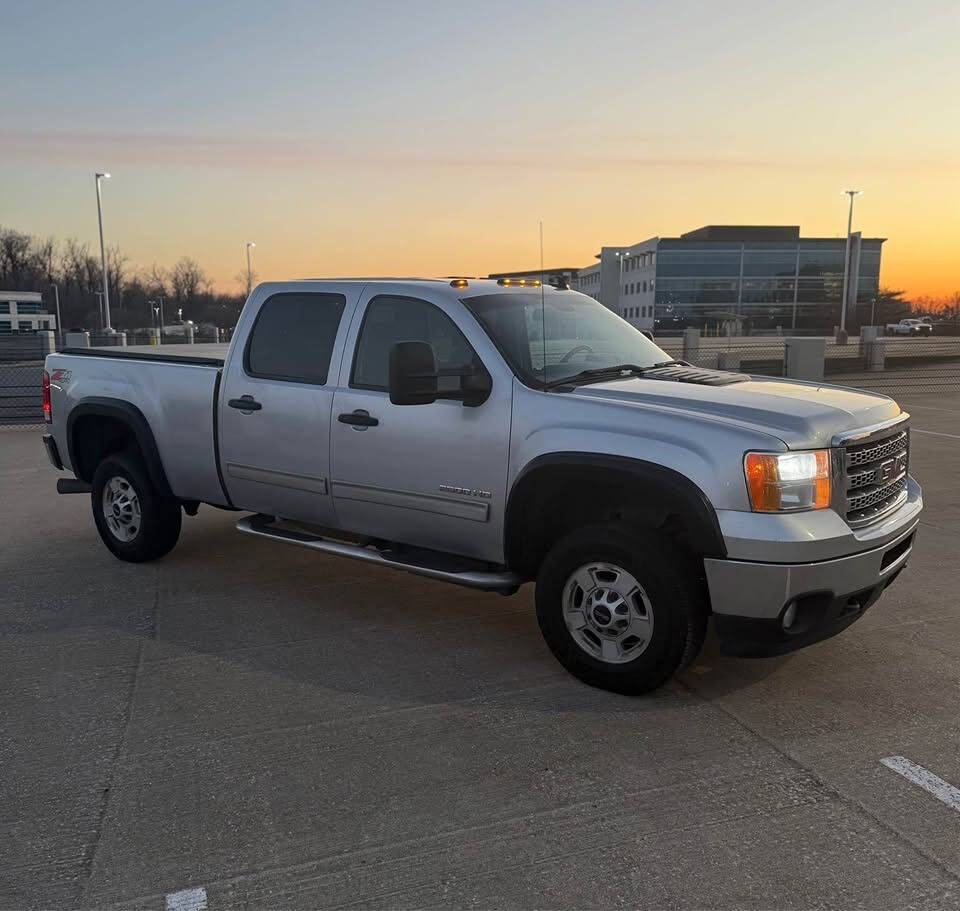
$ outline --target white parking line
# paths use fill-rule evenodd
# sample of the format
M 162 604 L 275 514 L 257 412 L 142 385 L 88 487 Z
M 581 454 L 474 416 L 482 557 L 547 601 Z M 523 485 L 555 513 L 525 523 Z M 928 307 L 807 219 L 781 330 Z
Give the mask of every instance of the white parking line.
M 165 898 L 165 905 L 166 911 L 207 911 L 207 895 L 204 887 L 187 889 L 167 894 Z
M 911 432 L 940 436 L 956 439 L 960 439 L 960 435 L 932 431 L 915 428 L 911 428 Z
M 956 788 L 926 769 L 901 756 L 894 756 L 881 759 L 882 764 L 906 778 L 923 789 L 954 810 L 960 812 L 960 789 Z

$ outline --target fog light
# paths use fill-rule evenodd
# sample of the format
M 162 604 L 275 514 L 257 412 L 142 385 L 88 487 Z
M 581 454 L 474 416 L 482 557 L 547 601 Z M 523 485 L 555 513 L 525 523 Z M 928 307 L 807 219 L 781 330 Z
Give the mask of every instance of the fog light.
M 789 630 L 793 625 L 796 619 L 797 611 L 796 602 L 791 602 L 784 612 L 782 620 L 782 626 L 784 630 Z

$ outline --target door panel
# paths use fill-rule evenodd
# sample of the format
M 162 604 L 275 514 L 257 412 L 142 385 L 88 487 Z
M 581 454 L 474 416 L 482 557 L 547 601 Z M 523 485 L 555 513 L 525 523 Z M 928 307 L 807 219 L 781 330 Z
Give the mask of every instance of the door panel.
M 269 285 L 263 292 L 261 306 L 243 317 L 253 326 L 245 350 L 232 352 L 225 374 L 219 411 L 220 451 L 224 480 L 233 503 L 239 508 L 324 525 L 336 525 L 329 484 L 329 427 L 337 372 L 350 317 L 359 295 L 357 286 L 324 285 L 321 293 L 312 282 L 309 291 L 292 290 L 286 284 L 283 291 L 271 295 Z M 254 410 L 242 407 L 249 400 L 260 406 Z
M 488 400 L 478 407 L 467 407 L 458 401 L 441 400 L 427 405 L 393 406 L 385 388 L 363 388 L 364 381 L 385 379 L 391 343 L 398 340 L 420 340 L 432 343 L 439 367 L 452 366 L 459 359 L 479 356 L 446 311 L 462 304 L 409 299 L 410 313 L 392 297 L 402 324 L 391 330 L 388 317 L 374 309 L 355 319 L 333 405 L 331 490 L 341 527 L 358 533 L 497 562 L 502 561 L 502 531 L 512 400 L 512 383 L 485 363 L 493 379 L 493 390 Z M 337 418 L 363 411 L 378 422 L 372 426 L 343 423 Z M 373 325 L 378 335 L 361 337 Z M 351 361 L 354 351 L 360 351 L 355 366 Z

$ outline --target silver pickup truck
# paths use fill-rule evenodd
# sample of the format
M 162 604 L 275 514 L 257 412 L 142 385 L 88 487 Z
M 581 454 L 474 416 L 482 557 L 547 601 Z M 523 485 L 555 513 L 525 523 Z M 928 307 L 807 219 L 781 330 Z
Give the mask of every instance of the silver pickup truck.
M 163 557 L 177 542 L 183 518 L 203 504 L 250 513 L 236 523 L 240 532 L 506 594 L 535 579 L 538 622 L 552 652 L 571 673 L 593 685 L 633 695 L 658 687 L 698 654 L 711 616 L 724 650 L 743 656 L 780 654 L 835 634 L 863 615 L 905 567 L 914 543 L 922 503 L 920 487 L 909 474 L 909 417 L 890 398 L 839 387 L 701 369 L 671 359 L 654 342 L 587 295 L 515 280 L 299 280 L 259 285 L 246 303 L 230 347 L 72 349 L 48 356 L 44 371 L 45 445 L 52 464 L 76 476 L 58 480 L 58 491 L 90 493 L 94 520 L 104 543 L 120 559 L 137 562 Z

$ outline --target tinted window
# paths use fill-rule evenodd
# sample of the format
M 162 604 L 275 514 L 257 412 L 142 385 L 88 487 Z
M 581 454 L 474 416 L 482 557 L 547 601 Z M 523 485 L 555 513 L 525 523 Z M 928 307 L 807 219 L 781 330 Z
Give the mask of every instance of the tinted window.
M 299 382 L 322 384 L 326 382 L 332 350 L 345 304 L 345 297 L 338 295 L 311 293 L 285 293 L 272 296 L 262 306 L 255 322 L 246 352 L 245 367 L 248 373 L 255 376 Z
M 460 331 L 448 316 L 432 304 L 411 298 L 381 296 L 371 301 L 367 308 L 356 351 L 351 379 L 352 386 L 387 390 L 389 381 L 389 357 L 392 346 L 401 341 L 425 341 L 431 345 L 438 369 L 461 367 L 478 363 L 477 357 Z

